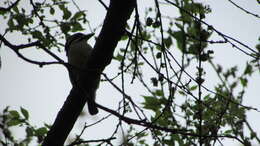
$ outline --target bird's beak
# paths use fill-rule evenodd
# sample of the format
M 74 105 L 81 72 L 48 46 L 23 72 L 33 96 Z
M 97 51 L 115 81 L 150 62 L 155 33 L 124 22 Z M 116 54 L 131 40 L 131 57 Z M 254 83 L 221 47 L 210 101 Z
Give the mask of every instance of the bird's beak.
M 95 33 L 92 33 L 84 35 L 84 38 L 83 39 L 87 41 L 89 39 L 93 36 L 94 36 Z

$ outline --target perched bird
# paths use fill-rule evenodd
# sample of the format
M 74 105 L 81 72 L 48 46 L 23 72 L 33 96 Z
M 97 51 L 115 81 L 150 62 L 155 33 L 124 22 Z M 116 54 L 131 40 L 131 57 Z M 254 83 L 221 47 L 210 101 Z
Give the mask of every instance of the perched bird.
M 85 83 L 84 86 L 83 86 L 80 80 L 80 75 L 86 75 L 83 73 L 87 71 L 86 65 L 91 54 L 93 49 L 87 42 L 89 38 L 90 38 L 95 34 L 89 34 L 77 33 L 70 36 L 66 39 L 65 49 L 67 57 L 68 57 L 68 63 L 72 66 L 69 70 L 70 82 L 71 80 L 72 85 L 82 90 L 84 90 L 84 92 L 83 92 L 87 98 L 88 108 L 90 114 L 93 115 L 97 114 L 98 112 L 97 106 L 96 106 L 95 102 L 96 90 L 98 87 L 100 79 L 98 79 L 92 83 L 89 83 L 87 88 Z

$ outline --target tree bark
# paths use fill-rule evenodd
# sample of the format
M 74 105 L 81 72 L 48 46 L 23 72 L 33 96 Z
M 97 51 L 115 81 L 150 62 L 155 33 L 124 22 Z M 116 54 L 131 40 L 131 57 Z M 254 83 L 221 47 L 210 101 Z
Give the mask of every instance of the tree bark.
M 83 84 L 90 88 L 94 85 L 94 81 L 99 78 L 101 73 L 105 68 L 111 62 L 115 48 L 118 42 L 122 36 L 128 19 L 129 19 L 134 8 L 136 4 L 136 0 L 111 0 L 104 22 L 102 29 L 98 37 L 94 47 L 93 53 L 92 53 L 87 65 L 88 70 L 85 75 L 81 77 Z M 78 88 L 73 87 L 70 92 L 64 104 L 58 114 L 56 118 L 54 123 L 48 133 L 42 145 L 45 146 L 63 146 L 64 143 L 67 137 L 74 125 L 83 108 L 87 101 L 87 99 Z

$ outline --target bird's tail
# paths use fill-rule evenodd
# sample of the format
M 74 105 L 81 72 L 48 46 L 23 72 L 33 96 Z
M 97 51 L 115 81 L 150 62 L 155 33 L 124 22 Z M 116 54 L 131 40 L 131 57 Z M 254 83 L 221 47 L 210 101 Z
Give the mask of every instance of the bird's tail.
M 95 101 L 91 100 L 86 102 L 88 103 L 88 109 L 90 114 L 92 115 L 96 115 L 98 113 L 98 109 L 96 104 Z

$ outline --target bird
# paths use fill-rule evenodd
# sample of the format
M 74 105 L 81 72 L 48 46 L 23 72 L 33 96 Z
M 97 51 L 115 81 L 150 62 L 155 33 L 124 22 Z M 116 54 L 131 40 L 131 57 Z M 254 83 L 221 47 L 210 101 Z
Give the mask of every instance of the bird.
M 99 85 L 100 78 L 99 78 L 92 83 L 89 83 L 87 88 L 86 84 L 82 85 L 80 80 L 80 76 L 85 74 L 83 73 L 87 71 L 86 65 L 91 55 L 93 49 L 87 42 L 94 34 L 95 33 L 86 34 L 80 33 L 76 33 L 66 38 L 65 48 L 66 54 L 68 58 L 68 63 L 71 67 L 69 69 L 69 75 L 72 86 L 84 90 L 84 96 L 88 96 L 85 98 L 87 98 L 88 110 L 91 115 L 95 115 L 99 112 L 98 111 L 95 101 L 96 95 L 96 91 Z

